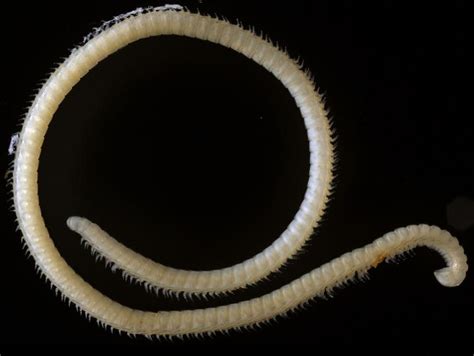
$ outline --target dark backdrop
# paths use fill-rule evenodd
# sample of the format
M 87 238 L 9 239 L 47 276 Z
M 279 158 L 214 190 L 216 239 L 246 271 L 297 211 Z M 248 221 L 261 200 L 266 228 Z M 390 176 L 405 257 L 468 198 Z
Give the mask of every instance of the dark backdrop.
M 250 257 L 270 244 L 288 225 L 302 200 L 308 176 L 308 146 L 303 123 L 291 97 L 279 82 L 257 64 L 225 48 L 205 42 L 171 36 L 138 41 L 98 64 L 66 97 L 49 128 L 42 153 L 39 174 L 40 199 L 46 223 L 59 251 L 77 272 L 98 289 L 127 306 L 149 310 L 204 307 L 260 296 L 345 252 L 365 244 L 394 228 L 416 223 L 436 224 L 458 236 L 469 257 L 474 257 L 472 131 L 465 87 L 466 10 L 463 3 L 453 1 L 445 8 L 403 6 L 387 1 L 361 6 L 354 2 L 293 2 L 289 3 L 200 1 L 185 3 L 206 13 L 217 13 L 253 26 L 289 50 L 290 56 L 302 58 L 325 96 L 338 135 L 336 190 L 325 217 L 304 253 L 270 281 L 220 300 L 186 302 L 151 295 L 107 270 L 80 247 L 78 236 L 68 230 L 64 222 L 69 215 L 83 215 L 100 224 L 108 233 L 140 253 L 174 267 L 204 269 L 224 267 Z M 431 272 L 444 264 L 438 254 L 420 247 L 415 255 L 398 264 L 384 264 L 371 272 L 371 281 L 338 290 L 334 299 L 318 300 L 306 309 L 254 332 L 235 332 L 189 343 L 314 343 L 321 348 L 359 345 L 384 353 L 395 347 L 416 348 L 428 353 L 445 346 L 472 349 L 473 278 L 470 273 L 462 286 L 450 289 L 438 285 Z M 107 19 L 140 6 L 162 4 L 154 1 L 100 2 L 5 6 L 2 23 L 2 76 L 0 102 L 2 159 L 6 164 L 9 139 L 39 81 L 92 29 Z M 106 332 L 60 301 L 34 270 L 34 263 L 24 257 L 12 213 L 2 213 L 1 269 L 2 273 L 0 343 L 151 343 L 143 338 L 131 339 Z

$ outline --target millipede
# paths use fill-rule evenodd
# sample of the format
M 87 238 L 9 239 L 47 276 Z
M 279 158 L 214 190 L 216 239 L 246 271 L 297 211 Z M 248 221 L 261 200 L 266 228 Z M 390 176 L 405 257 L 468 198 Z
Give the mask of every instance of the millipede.
M 91 286 L 68 265 L 54 245 L 42 216 L 38 194 L 38 175 L 39 159 L 45 135 L 54 114 L 65 97 L 82 78 L 103 59 L 131 43 L 147 37 L 166 35 L 176 35 L 208 41 L 234 50 L 262 66 L 276 77 L 289 91 L 303 118 L 309 143 L 310 157 L 309 179 L 303 200 L 291 223 L 273 243 L 255 256 L 235 265 L 220 269 L 205 271 L 186 270 L 171 268 L 138 254 L 109 235 L 96 224 L 84 217 L 71 216 L 67 220 L 68 227 L 79 234 L 83 242 L 98 256 L 105 259 L 109 265 L 122 271 L 125 277 L 146 287 L 164 291 L 179 296 L 218 296 L 256 283 L 278 270 L 304 246 L 321 220 L 333 188 L 334 153 L 333 144 L 334 131 L 325 109 L 323 101 L 309 72 L 272 42 L 239 24 L 233 24 L 224 19 L 192 12 L 178 5 L 168 5 L 160 7 L 141 8 L 114 18 L 93 31 L 54 71 L 38 92 L 24 119 L 20 134 L 14 138 L 10 151 L 15 153 L 10 180 L 12 188 L 14 209 L 25 246 L 34 259 L 38 271 L 47 278 L 53 288 L 88 318 L 93 318 L 104 327 L 131 335 L 142 335 L 150 338 L 208 334 L 259 325 L 297 308 L 311 300 L 366 274 L 380 263 L 419 246 L 427 246 L 439 252 L 447 266 L 434 272 L 439 283 L 448 287 L 458 286 L 464 280 L 468 268 L 465 254 L 457 239 L 448 232 L 435 226 L 423 225 L 412 225 L 389 232 L 368 245 L 344 254 L 300 277 L 288 284 L 265 295 L 237 303 L 202 309 L 151 312 L 129 308 L 109 298 Z

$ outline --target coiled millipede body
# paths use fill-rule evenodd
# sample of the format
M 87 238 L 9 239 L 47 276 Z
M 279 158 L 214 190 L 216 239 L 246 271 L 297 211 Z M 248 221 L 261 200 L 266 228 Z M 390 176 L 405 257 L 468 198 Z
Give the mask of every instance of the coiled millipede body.
M 39 91 L 25 118 L 16 149 L 12 179 L 14 206 L 23 238 L 40 271 L 63 296 L 76 305 L 78 309 L 104 326 L 131 334 L 150 336 L 175 336 L 208 333 L 259 324 L 295 308 L 309 300 L 366 272 L 385 259 L 422 245 L 433 248 L 443 256 L 447 266 L 435 272 L 435 277 L 443 286 L 457 286 L 464 280 L 467 270 L 467 259 L 458 241 L 447 232 L 433 226 L 413 225 L 390 232 L 366 246 L 340 256 L 271 293 L 242 302 L 205 309 L 159 312 L 135 310 L 117 303 L 98 291 L 76 274 L 59 253 L 50 237 L 41 213 L 37 183 L 40 152 L 49 123 L 62 100 L 78 81 L 101 60 L 130 43 L 146 37 L 162 35 L 178 35 L 210 41 L 232 49 L 246 56 L 267 69 L 287 88 L 299 108 L 307 130 L 310 152 L 310 165 L 309 180 L 303 202 L 289 226 L 270 246 L 252 258 L 230 267 L 208 271 L 193 271 L 170 268 L 139 255 L 108 235 L 98 226 L 83 217 L 70 217 L 67 221 L 69 228 L 80 234 L 84 242 L 95 252 L 136 281 L 146 286 L 189 295 L 221 294 L 255 283 L 278 269 L 305 244 L 322 216 L 331 190 L 333 162 L 332 132 L 321 98 L 308 74 L 302 70 L 299 64 L 267 40 L 246 29 L 223 20 L 189 12 L 176 5 L 137 10 L 115 18 L 90 35 L 84 44 L 72 51 L 70 55 L 54 72 Z

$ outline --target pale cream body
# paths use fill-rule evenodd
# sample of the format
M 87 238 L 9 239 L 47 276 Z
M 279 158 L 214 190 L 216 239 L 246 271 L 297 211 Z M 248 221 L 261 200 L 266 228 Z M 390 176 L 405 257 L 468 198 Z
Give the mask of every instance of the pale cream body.
M 105 325 L 131 334 L 156 335 L 178 335 L 211 332 L 260 323 L 294 308 L 310 299 L 363 273 L 383 260 L 420 245 L 426 245 L 440 251 L 449 266 L 435 273 L 438 281 L 447 286 L 457 286 L 464 278 L 467 268 L 466 258 L 456 239 L 445 231 L 424 225 L 407 227 L 388 234 L 363 248 L 354 250 L 318 268 L 276 291 L 255 299 L 214 308 L 166 312 L 148 312 L 131 309 L 112 300 L 93 288 L 71 269 L 55 247 L 41 215 L 37 184 L 39 159 L 42 145 L 49 123 L 62 100 L 78 81 L 101 60 L 130 43 L 146 37 L 171 34 L 203 39 L 231 48 L 253 60 L 275 75 L 289 91 L 300 110 L 307 129 L 310 151 L 310 172 L 307 190 L 303 201 L 293 221 L 275 242 L 256 256 L 236 265 L 214 271 L 189 271 L 170 268 L 140 256 L 110 237 L 96 225 L 83 218 L 74 217 L 68 218 L 68 226 L 79 234 L 99 253 L 138 281 L 167 290 L 192 294 L 216 294 L 230 291 L 257 282 L 279 268 L 304 245 L 323 214 L 330 193 L 334 158 L 331 140 L 331 130 L 324 107 L 311 79 L 301 70 L 300 65 L 270 43 L 252 32 L 225 21 L 168 7 L 130 13 L 117 19 L 97 32 L 82 46 L 76 49 L 56 70 L 40 90 L 27 115 L 21 132 L 14 162 L 13 181 L 14 205 L 23 237 L 39 269 L 61 293 L 83 311 Z

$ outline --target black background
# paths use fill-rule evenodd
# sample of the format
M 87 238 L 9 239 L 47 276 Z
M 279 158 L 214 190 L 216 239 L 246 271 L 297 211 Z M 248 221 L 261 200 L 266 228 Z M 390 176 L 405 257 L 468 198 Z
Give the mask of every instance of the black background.
M 326 215 L 304 253 L 270 281 L 227 298 L 187 303 L 146 293 L 139 287 L 126 284 L 118 274 L 112 274 L 80 247 L 78 237 L 67 229 L 65 221 L 69 215 L 83 215 L 100 224 L 111 235 L 142 254 L 174 267 L 200 269 L 220 268 L 249 258 L 270 244 L 288 225 L 301 202 L 308 177 L 308 149 L 304 125 L 291 97 L 277 80 L 249 59 L 217 45 L 173 36 L 142 40 L 107 58 L 82 79 L 61 105 L 46 135 L 39 172 L 40 200 L 45 221 L 60 252 L 72 267 L 95 287 L 127 306 L 149 310 L 203 307 L 237 301 L 264 294 L 343 253 L 367 243 L 396 227 L 417 223 L 435 224 L 454 233 L 464 246 L 469 259 L 474 255 L 474 227 L 464 228 L 447 217 L 447 206 L 456 198 L 473 199 L 473 127 L 467 107 L 466 10 L 463 1 L 437 7 L 431 3 L 416 8 L 387 1 L 360 6 L 354 2 L 247 2 L 191 1 L 183 4 L 205 13 L 216 14 L 254 26 L 287 49 L 292 57 L 301 57 L 325 95 L 338 137 L 336 189 Z M 448 346 L 473 352 L 473 274 L 459 288 L 443 288 L 431 273 L 444 265 L 437 253 L 421 248 L 400 264 L 384 264 L 372 271 L 370 281 L 339 290 L 331 300 L 318 300 L 308 308 L 261 329 L 175 343 L 315 343 L 319 349 L 360 346 L 384 353 L 399 347 L 430 353 Z M 2 75 L 0 99 L 2 161 L 6 170 L 8 141 L 39 82 L 91 29 L 106 20 L 139 6 L 163 4 L 150 1 L 105 1 L 53 4 L 4 6 L 2 23 Z M 35 272 L 33 261 L 24 257 L 12 213 L 3 213 L 0 263 L 2 274 L 0 343 L 106 343 L 159 345 L 142 338 L 133 339 L 106 332 L 60 301 Z M 454 208 L 454 216 L 472 223 L 474 211 L 467 206 Z

